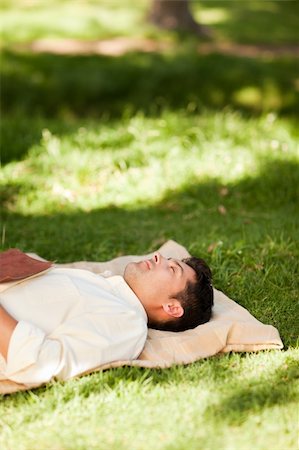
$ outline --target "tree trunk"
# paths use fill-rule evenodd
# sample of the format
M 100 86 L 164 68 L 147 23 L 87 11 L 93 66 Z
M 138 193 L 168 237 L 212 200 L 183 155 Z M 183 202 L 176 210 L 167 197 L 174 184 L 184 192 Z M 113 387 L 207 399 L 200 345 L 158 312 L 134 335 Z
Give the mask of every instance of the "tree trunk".
M 202 37 L 209 38 L 211 34 L 209 29 L 197 23 L 193 17 L 189 5 L 189 0 L 153 0 L 149 16 L 149 20 L 159 27 L 167 29 L 186 31 L 192 32 Z

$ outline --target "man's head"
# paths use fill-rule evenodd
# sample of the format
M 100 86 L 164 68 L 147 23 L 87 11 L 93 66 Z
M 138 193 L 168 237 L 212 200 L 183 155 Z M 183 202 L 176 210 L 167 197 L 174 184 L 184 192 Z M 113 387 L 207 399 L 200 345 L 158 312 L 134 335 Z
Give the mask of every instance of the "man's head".
M 186 258 L 181 261 L 176 259 L 170 258 L 166 259 L 158 252 L 150 259 L 135 263 L 130 263 L 126 266 L 124 278 L 127 283 L 137 296 L 143 305 L 147 313 L 149 320 L 149 327 L 162 330 L 177 331 L 182 331 L 189 329 L 206 322 L 210 320 L 213 301 L 213 290 L 211 284 L 212 273 L 204 260 L 194 257 Z

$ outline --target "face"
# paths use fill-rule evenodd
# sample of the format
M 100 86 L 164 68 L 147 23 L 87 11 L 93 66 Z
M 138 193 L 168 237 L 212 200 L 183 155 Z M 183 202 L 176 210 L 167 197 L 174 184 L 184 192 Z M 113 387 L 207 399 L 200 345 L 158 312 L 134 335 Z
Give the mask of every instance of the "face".
M 150 259 L 135 263 L 130 263 L 126 266 L 124 278 L 127 283 L 137 296 L 143 305 L 149 317 L 158 320 L 166 320 L 171 318 L 168 316 L 176 317 L 180 317 L 184 312 L 178 300 L 174 298 L 176 294 L 184 289 L 188 281 L 195 281 L 195 271 L 185 263 L 179 260 L 171 258 L 166 259 L 158 252 Z

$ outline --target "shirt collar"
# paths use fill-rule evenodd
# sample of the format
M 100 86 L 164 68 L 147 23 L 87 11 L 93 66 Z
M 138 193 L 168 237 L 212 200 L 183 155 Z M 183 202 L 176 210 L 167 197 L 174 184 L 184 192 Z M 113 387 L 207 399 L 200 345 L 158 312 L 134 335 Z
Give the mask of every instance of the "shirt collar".
M 126 282 L 123 277 L 119 275 L 115 275 L 105 279 L 107 280 L 113 287 L 117 294 L 118 295 L 123 298 L 136 309 L 142 314 L 146 322 L 148 322 L 148 317 L 146 311 L 143 306 L 140 300 Z

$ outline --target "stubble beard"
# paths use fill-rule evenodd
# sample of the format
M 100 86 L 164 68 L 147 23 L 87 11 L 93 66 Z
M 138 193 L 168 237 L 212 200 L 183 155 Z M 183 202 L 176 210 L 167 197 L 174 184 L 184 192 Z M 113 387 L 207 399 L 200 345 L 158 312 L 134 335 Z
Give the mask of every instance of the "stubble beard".
M 124 278 L 128 285 L 131 287 L 131 284 L 138 275 L 139 272 L 138 263 L 132 262 L 130 264 L 129 262 L 125 268 L 124 274 Z

